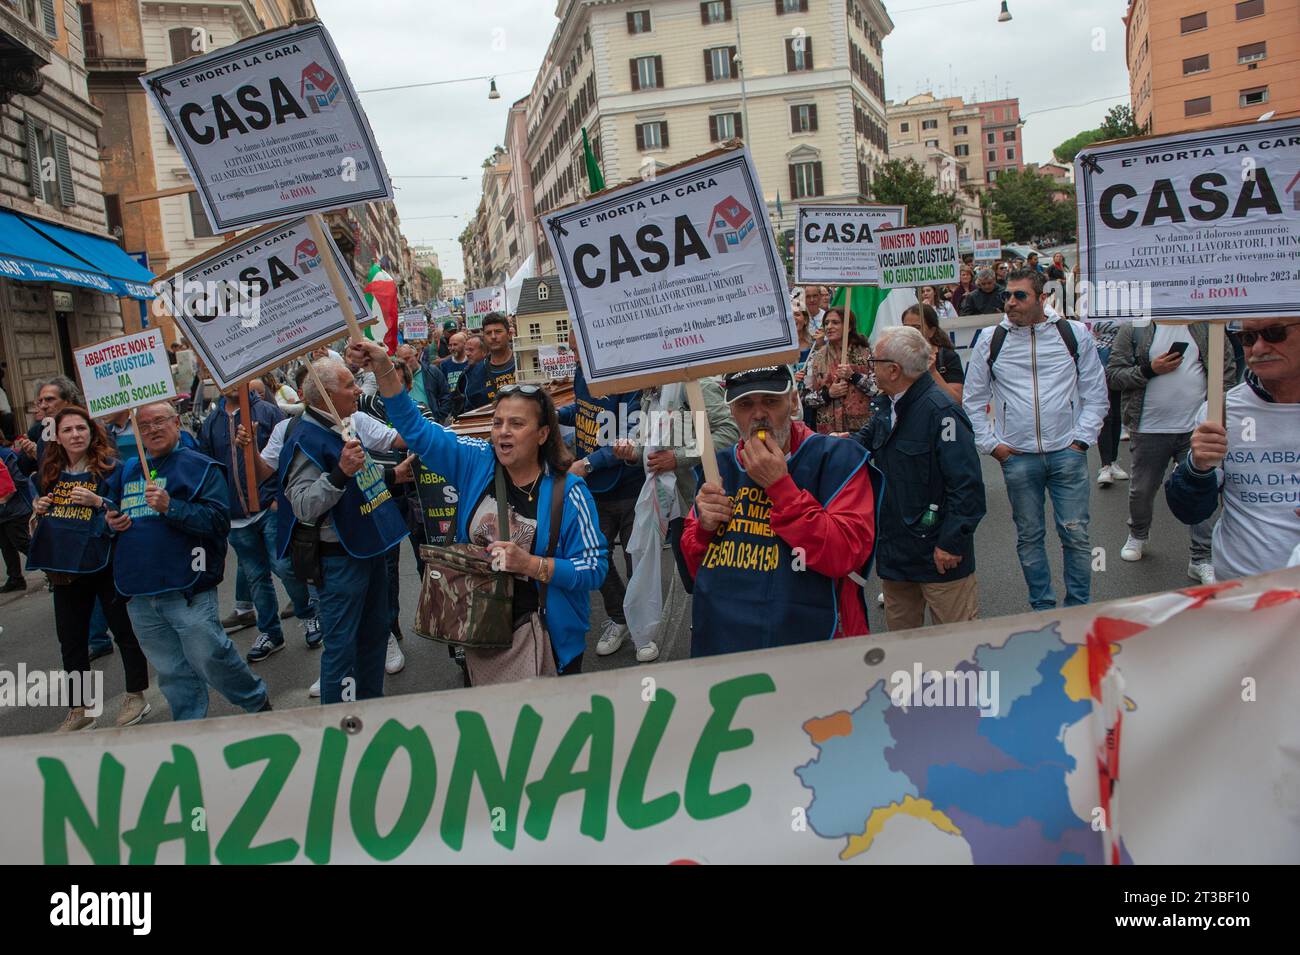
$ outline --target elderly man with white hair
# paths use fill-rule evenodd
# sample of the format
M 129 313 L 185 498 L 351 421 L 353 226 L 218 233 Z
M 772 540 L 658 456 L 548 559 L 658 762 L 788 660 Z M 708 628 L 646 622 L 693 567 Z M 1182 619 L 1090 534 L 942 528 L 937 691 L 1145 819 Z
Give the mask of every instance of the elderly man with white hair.
M 974 533 L 985 512 L 985 494 L 972 426 L 961 406 L 930 375 L 936 352 L 917 329 L 902 325 L 884 330 L 878 339 L 871 362 L 880 394 L 874 399 L 872 419 L 853 437 L 871 452 L 874 464 L 885 474 L 885 491 L 878 511 L 876 568 L 883 585 L 887 623 L 891 631 L 923 627 L 926 606 L 934 624 L 971 620 L 978 616 L 978 593 L 975 575 Z
M 382 697 L 388 632 L 388 587 L 385 555 L 408 535 L 408 528 L 384 480 L 384 469 L 368 457 L 360 442 L 331 417 L 330 404 L 314 379 L 323 383 L 335 411 L 346 421 L 356 410 L 360 390 L 347 366 L 333 358 L 313 361 L 314 378 L 308 379 L 303 393 L 308 408 L 287 431 L 279 460 L 280 493 L 278 499 L 279 513 L 290 517 L 279 522 L 279 556 L 291 555 L 297 576 L 317 586 L 324 644 L 320 686 L 322 704 Z

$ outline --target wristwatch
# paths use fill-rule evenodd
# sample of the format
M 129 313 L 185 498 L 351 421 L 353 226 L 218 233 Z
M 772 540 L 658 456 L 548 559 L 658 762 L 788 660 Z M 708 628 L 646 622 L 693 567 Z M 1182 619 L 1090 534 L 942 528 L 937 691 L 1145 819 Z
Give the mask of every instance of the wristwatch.
M 1078 440 L 1071 441 L 1071 446 L 1082 452 L 1086 453 L 1089 449 L 1090 445 Z

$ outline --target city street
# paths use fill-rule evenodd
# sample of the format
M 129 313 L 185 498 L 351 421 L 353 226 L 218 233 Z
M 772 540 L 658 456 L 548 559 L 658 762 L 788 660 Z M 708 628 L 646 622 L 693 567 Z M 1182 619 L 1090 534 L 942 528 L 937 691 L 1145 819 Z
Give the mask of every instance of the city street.
M 1109 489 L 1092 488 L 1091 543 L 1105 549 L 1105 571 L 1093 574 L 1093 599 L 1102 601 L 1192 585 L 1186 574 L 1188 533 L 1169 514 L 1161 493 L 1157 500 L 1150 549 L 1141 563 L 1123 563 L 1118 556 L 1126 535 L 1128 482 L 1118 482 Z M 1028 609 L 1024 582 L 1015 556 L 1015 533 L 999 467 L 986 457 L 982 465 L 988 496 L 988 513 L 975 536 L 982 616 L 988 617 L 1019 613 Z M 0 670 L 14 671 L 21 661 L 29 671 L 59 669 L 60 661 L 51 600 L 41 574 L 32 573 L 27 594 L 0 596 Z M 402 564 L 402 622 L 407 635 L 402 645 L 407 668 L 386 680 L 387 694 L 402 694 L 461 687 L 461 674 L 444 647 L 411 634 L 418 583 L 413 558 L 404 544 Z M 287 647 L 254 667 L 268 682 L 276 710 L 316 705 L 306 691 L 319 674 L 319 652 L 306 649 L 301 637 L 302 624 L 286 620 Z M 0 707 L 0 735 L 49 732 L 60 724 L 66 711 L 56 708 Z M 584 661 L 585 672 L 637 665 L 630 640 L 610 658 L 594 654 L 595 639 L 605 619 L 599 595 L 593 594 L 592 628 Z M 95 662 L 104 672 L 107 701 L 101 724 L 111 727 L 123 693 L 123 674 L 116 653 Z M 689 613 L 667 621 L 661 661 L 689 657 Z M 1060 549 L 1053 529 L 1048 529 L 1047 542 L 1058 598 L 1063 598 Z M 167 706 L 155 684 L 146 694 L 154 710 L 145 722 L 156 723 L 171 718 Z M 232 550 L 221 589 L 223 614 L 232 606 L 235 562 Z M 875 634 L 884 631 L 883 612 L 874 604 L 879 582 L 871 580 L 869 590 L 870 625 Z M 237 709 L 213 693 L 210 715 L 233 715 Z M 232 635 L 237 647 L 245 653 L 257 634 L 251 627 Z M 669 552 L 664 553 L 664 575 L 675 572 Z M 1120 462 L 1129 467 L 1127 443 L 1121 445 Z M 1095 450 L 1090 455 L 1094 476 L 1098 463 Z

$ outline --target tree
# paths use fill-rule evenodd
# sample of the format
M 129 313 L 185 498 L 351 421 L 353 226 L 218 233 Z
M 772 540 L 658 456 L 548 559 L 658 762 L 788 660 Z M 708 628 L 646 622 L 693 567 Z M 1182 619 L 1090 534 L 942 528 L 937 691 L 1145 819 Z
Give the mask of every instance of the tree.
M 1005 243 L 1014 242 L 1014 230 L 1009 220 L 1002 213 L 993 212 L 989 218 L 989 238 L 995 238 Z
M 889 160 L 880 167 L 872 182 L 873 201 L 888 204 L 905 204 L 908 208 L 907 219 L 910 224 L 921 225 L 961 222 L 962 204 L 956 195 L 939 192 L 936 183 L 914 159 Z
M 1014 233 L 1013 242 L 1029 242 L 1041 236 L 1057 236 L 1074 232 L 1075 213 L 1071 202 L 1056 199 L 1055 193 L 1067 188 L 1050 177 L 1028 170 L 1008 170 L 999 175 L 989 191 L 991 206 L 995 214 L 1005 217 Z
M 1141 135 L 1142 130 L 1135 122 L 1131 108 L 1127 105 L 1116 105 L 1109 110 L 1100 127 L 1101 138 L 1107 140 L 1128 138 Z
M 1071 164 L 1080 150 L 1104 138 L 1100 129 L 1083 131 L 1068 139 L 1053 150 L 1053 156 L 1059 163 Z
M 428 266 L 422 270 L 424 275 L 428 278 L 432 292 L 433 299 L 437 299 L 440 293 L 443 279 L 441 269 L 432 266 Z

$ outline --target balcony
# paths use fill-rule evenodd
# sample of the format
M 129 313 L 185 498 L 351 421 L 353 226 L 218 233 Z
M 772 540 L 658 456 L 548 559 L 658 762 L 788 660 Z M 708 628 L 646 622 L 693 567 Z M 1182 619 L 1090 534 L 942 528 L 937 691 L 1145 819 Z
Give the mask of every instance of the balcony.
M 143 73 L 146 69 L 146 60 L 140 50 L 129 53 L 115 47 L 115 43 L 106 45 L 103 33 L 89 29 L 83 23 L 82 34 L 85 62 L 88 71 L 104 73 L 117 72 L 136 74 Z
M 15 96 L 36 96 L 43 87 L 43 79 L 40 72 L 53 58 L 53 48 L 49 39 L 23 18 L 18 11 L 5 4 L 0 4 L 0 105 L 7 103 Z
M 567 344 L 568 336 L 567 332 L 542 333 L 537 335 L 530 335 L 522 333 L 516 335 L 513 340 L 513 346 L 517 349 L 523 347 L 534 347 L 542 345 L 550 345 Z

